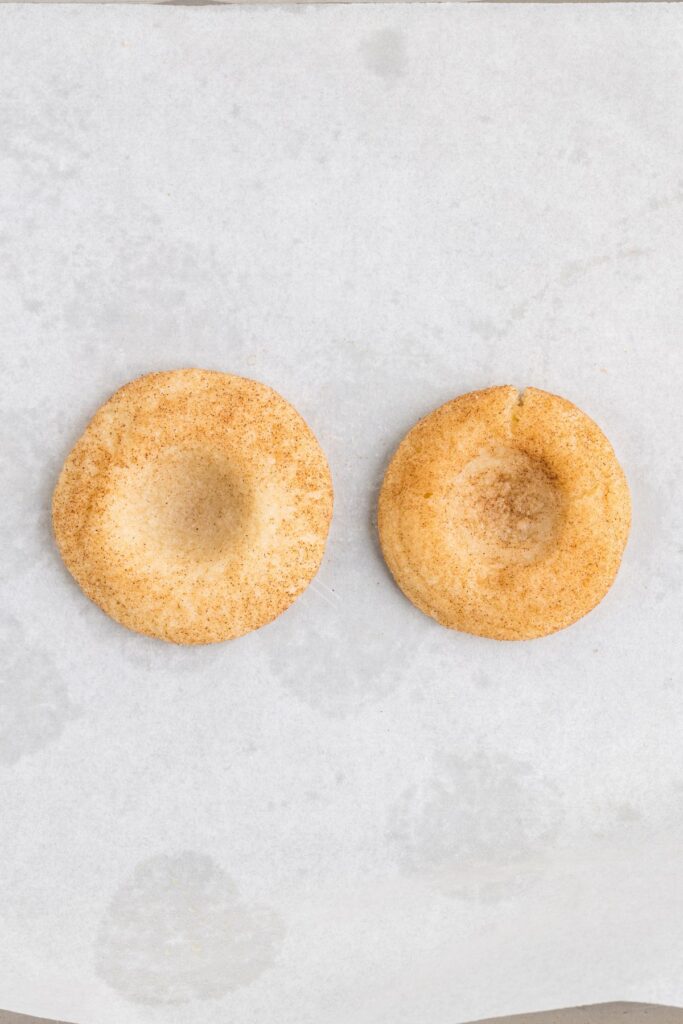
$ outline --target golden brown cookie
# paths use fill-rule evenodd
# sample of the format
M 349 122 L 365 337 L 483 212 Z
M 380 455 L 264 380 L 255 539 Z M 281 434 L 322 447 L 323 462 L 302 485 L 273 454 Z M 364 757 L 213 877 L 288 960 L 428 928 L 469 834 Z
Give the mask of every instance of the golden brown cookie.
M 618 570 L 630 527 L 630 496 L 625 477 L 608 440 L 592 420 L 566 399 L 529 387 L 521 396 L 513 386 L 502 386 L 467 394 L 442 406 L 418 422 L 401 442 L 386 472 L 379 500 L 378 526 L 384 557 L 399 587 L 416 606 L 445 626 L 494 639 L 528 639 L 543 636 L 568 626 L 592 609 L 606 595 Z
M 53 529 L 65 564 L 86 594 L 113 618 L 134 631 L 181 644 L 201 644 L 235 638 L 268 623 L 286 609 L 311 581 L 321 562 L 332 513 L 333 495 L 328 464 L 313 434 L 295 408 L 263 383 L 219 372 L 185 369 L 146 375 L 122 387 L 99 409 L 65 462 L 53 496 Z

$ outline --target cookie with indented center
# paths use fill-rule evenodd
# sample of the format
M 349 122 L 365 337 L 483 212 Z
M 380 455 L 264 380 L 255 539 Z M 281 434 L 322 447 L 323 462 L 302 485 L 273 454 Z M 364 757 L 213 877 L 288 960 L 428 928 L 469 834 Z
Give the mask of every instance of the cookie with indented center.
M 281 396 L 262 383 L 229 374 L 195 369 L 148 374 L 122 387 L 99 409 L 65 462 L 53 496 L 53 529 L 64 563 L 86 594 L 110 616 L 134 631 L 181 644 L 201 644 L 235 638 L 271 621 L 287 608 L 312 580 L 321 562 L 332 513 L 333 495 L 329 468 L 317 440 L 298 412 Z
M 627 482 L 608 439 L 588 416 L 564 398 L 530 387 L 521 396 L 514 387 L 504 386 L 467 394 L 447 403 L 418 422 L 403 439 L 387 470 L 379 498 L 378 525 L 384 557 L 399 587 L 417 607 L 447 627 L 494 639 L 532 639 L 563 629 L 587 613 L 605 596 L 616 576 L 630 529 L 631 505 Z

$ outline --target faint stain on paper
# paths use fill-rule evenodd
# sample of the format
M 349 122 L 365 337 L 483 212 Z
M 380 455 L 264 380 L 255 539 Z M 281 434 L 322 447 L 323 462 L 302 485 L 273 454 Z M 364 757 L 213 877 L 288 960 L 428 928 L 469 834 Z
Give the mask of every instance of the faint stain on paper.
M 78 716 L 78 710 L 70 701 L 67 688 L 48 653 L 28 639 L 21 623 L 13 617 L 3 613 L 0 620 L 0 764 L 12 765 L 25 755 L 34 754 L 58 738 L 69 721 Z
M 3 442 L 0 448 L 0 475 L 3 481 L 3 495 L 0 504 L 0 529 L 3 540 L 3 555 L 2 578 L 9 580 L 41 563 L 47 556 L 52 544 L 50 521 L 50 487 L 53 481 L 47 469 L 46 450 L 48 446 L 46 432 L 54 432 L 54 424 L 46 425 L 38 414 L 29 410 L 14 410 L 3 415 L 1 423 Z
M 280 644 L 274 642 L 275 631 L 270 626 L 269 643 L 264 649 L 274 678 L 308 706 L 325 717 L 343 718 L 360 713 L 367 707 L 386 698 L 411 676 L 411 669 L 426 634 L 420 614 L 407 615 L 400 631 L 390 628 L 384 616 L 377 615 L 377 605 L 384 582 L 365 578 L 363 571 L 341 565 L 332 587 L 318 578 L 312 582 L 309 591 L 282 620 Z M 305 671 L 301 668 L 311 650 L 316 652 L 316 658 L 308 658 Z
M 171 855 L 157 855 L 141 862 L 114 895 L 101 923 L 96 943 L 96 969 L 98 976 L 129 1000 L 145 1004 L 182 1004 L 192 1000 L 219 999 L 232 990 L 248 985 L 273 965 L 284 937 L 284 928 L 278 916 L 266 907 L 243 904 L 231 879 L 209 856 L 191 850 Z
M 367 69 L 385 80 L 393 81 L 403 76 L 407 69 L 407 56 L 403 36 L 398 31 L 388 28 L 375 31 L 367 36 L 361 46 L 363 61 Z
M 538 874 L 543 855 L 553 843 L 561 822 L 561 810 L 558 793 L 528 765 L 505 757 L 481 754 L 471 757 L 443 756 L 428 780 L 407 787 L 393 808 L 388 838 L 399 864 L 406 873 L 421 877 L 448 896 L 492 902 L 504 899 L 532 883 Z

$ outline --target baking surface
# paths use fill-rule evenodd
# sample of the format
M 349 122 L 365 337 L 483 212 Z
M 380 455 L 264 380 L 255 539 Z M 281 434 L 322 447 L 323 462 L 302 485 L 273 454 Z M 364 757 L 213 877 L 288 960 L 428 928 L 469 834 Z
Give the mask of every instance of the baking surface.
M 84 1024 L 306 1024 L 442 1024 L 616 998 L 683 1004 L 681 601 L 683 310 L 683 10 L 676 5 L 587 6 L 390 5 L 291 9 L 3 6 L 0 12 L 0 335 L 3 349 L 2 666 L 0 737 L 0 1006 Z M 279 390 L 309 421 L 330 461 L 336 492 L 335 516 L 322 571 L 303 597 L 275 623 L 230 645 L 176 649 L 126 632 L 87 601 L 61 565 L 50 538 L 48 503 L 62 461 L 92 413 L 119 385 L 145 370 L 201 365 L 259 378 Z M 618 582 L 598 609 L 568 631 L 531 643 L 503 644 L 448 632 L 414 609 L 393 584 L 380 558 L 373 522 L 376 492 L 391 452 L 414 420 L 456 394 L 497 382 L 563 393 L 597 420 L 614 445 L 633 489 L 634 527 Z
M 679 1024 L 683 1019 L 683 1010 L 671 1007 L 622 1002 L 563 1009 L 554 1011 L 518 1015 L 473 1023 L 476 1024 Z
M 588 1006 L 501 1018 L 486 1021 L 474 1022 L 474 1024 L 679 1024 L 683 1019 L 683 1010 L 669 1007 L 630 1003 L 610 1003 L 597 1006 Z M 0 1010 L 0 1024 L 64 1024 L 66 1023 L 5 1012 Z

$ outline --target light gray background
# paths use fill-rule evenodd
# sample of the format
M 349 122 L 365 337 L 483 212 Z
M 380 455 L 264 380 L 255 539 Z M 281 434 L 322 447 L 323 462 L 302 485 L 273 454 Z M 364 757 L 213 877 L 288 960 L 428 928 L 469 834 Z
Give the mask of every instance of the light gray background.
M 98 1024 L 350 1024 L 447 1022 L 615 997 L 683 1004 L 681 608 L 683 227 L 683 9 L 671 6 L 369 6 L 218 10 L 5 6 L 0 13 L 0 335 L 3 352 L 2 671 L 0 742 L 0 1006 Z M 276 387 L 304 413 L 328 454 L 336 486 L 335 518 L 321 575 L 294 608 L 267 628 L 229 645 L 188 651 L 128 634 L 86 600 L 61 566 L 50 539 L 48 501 L 61 461 L 97 406 L 120 384 L 146 370 L 194 364 L 252 375 Z M 500 644 L 445 631 L 414 609 L 393 586 L 379 556 L 372 519 L 376 492 L 391 450 L 418 417 L 459 392 L 503 382 L 557 390 L 592 414 L 614 442 L 634 491 L 634 529 L 621 574 L 606 601 L 584 621 L 557 636 L 526 644 Z

